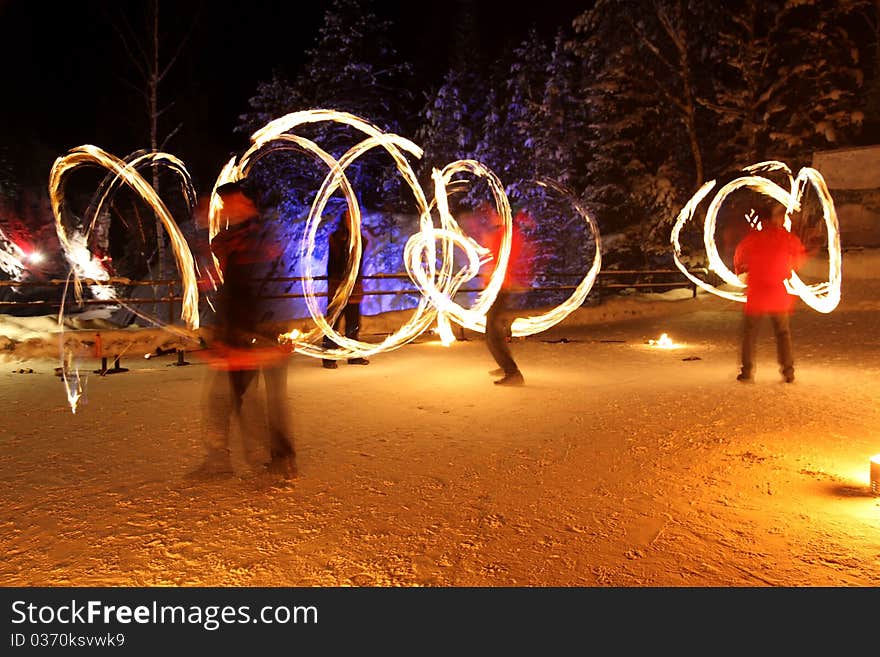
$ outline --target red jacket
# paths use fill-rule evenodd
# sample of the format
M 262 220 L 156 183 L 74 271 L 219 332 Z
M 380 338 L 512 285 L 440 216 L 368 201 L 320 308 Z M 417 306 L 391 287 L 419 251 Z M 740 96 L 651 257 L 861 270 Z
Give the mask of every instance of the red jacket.
M 530 269 L 531 261 L 534 255 L 531 245 L 524 239 L 520 230 L 514 222 L 512 229 L 511 247 L 505 276 L 502 285 L 502 290 L 521 290 L 529 288 L 532 282 L 532 277 Z M 500 251 L 503 229 L 498 225 L 487 240 L 486 246 L 490 249 L 496 262 Z
M 802 265 L 806 257 L 805 247 L 797 236 L 781 227 L 767 222 L 761 230 L 752 230 L 737 246 L 734 257 L 734 268 L 737 275 L 747 273 L 747 280 L 745 312 L 751 315 L 791 312 L 793 305 L 793 297 L 785 290 L 784 281 L 789 278 L 792 272 Z

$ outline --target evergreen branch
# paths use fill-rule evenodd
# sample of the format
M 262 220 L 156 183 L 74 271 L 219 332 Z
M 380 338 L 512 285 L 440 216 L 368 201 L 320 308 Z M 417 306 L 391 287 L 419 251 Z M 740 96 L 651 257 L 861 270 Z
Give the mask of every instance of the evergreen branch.
M 701 97 L 696 97 L 695 99 L 697 103 L 706 108 L 717 113 L 722 114 L 739 117 L 745 116 L 745 111 L 734 107 L 721 105 L 713 102 Z
M 655 13 L 662 27 L 678 51 L 686 53 L 686 44 L 679 31 L 675 26 L 665 10 L 655 0 L 654 5 Z M 679 15 L 681 11 L 680 1 L 678 4 Z
M 662 64 L 668 68 L 671 73 L 676 74 L 678 73 L 677 68 L 664 56 L 662 52 L 650 39 L 644 31 L 635 24 L 628 15 L 625 19 L 641 42 Z

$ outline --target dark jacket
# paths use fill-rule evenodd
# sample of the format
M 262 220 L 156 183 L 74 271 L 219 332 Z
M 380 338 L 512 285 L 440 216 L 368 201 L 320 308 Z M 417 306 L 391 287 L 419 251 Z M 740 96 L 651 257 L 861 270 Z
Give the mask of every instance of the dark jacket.
M 218 260 L 223 279 L 215 299 L 216 309 L 216 339 L 224 348 L 236 350 L 254 350 L 262 348 L 277 349 L 277 332 L 264 322 L 264 316 L 269 308 L 268 300 L 261 298 L 263 278 L 269 264 L 281 254 L 280 246 L 272 239 L 261 239 L 264 231 L 257 216 L 221 231 L 211 243 L 212 251 Z M 242 369 L 247 367 L 234 367 L 231 369 Z M 258 365 L 256 360 L 249 365 Z
M 329 237 L 328 257 L 327 262 L 328 294 L 328 304 L 345 277 L 348 258 L 349 236 L 346 227 L 339 227 Z M 363 285 L 362 281 L 364 261 L 364 255 L 367 245 L 367 239 L 362 236 L 362 251 L 359 270 L 348 303 L 361 303 L 363 299 Z

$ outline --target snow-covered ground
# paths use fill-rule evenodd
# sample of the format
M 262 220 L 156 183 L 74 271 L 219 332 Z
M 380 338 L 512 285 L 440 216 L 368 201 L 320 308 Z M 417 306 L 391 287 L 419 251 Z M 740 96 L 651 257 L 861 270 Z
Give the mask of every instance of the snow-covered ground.
M 60 380 L 55 375 L 57 343 L 47 336 L 52 320 L 7 318 L 0 330 L 9 340 L 0 381 L 5 422 L 0 429 L 0 575 L 5 585 L 418 586 L 880 586 L 880 499 L 868 491 L 869 457 L 880 452 L 880 255 L 870 250 L 845 254 L 842 303 L 828 316 L 799 303 L 792 323 L 798 381 L 782 385 L 776 370 L 770 326 L 762 333 L 756 384 L 736 382 L 740 305 L 706 294 L 637 295 L 583 308 L 546 333 L 515 341 L 511 348 L 527 379 L 524 388 L 499 388 L 486 371 L 495 367 L 479 334 L 445 349 L 429 335 L 360 367 L 343 364 L 331 372 L 303 355 L 291 358 L 289 389 L 301 477 L 289 482 L 253 472 L 262 455 L 234 438 L 236 477 L 226 481 L 196 482 L 185 477 L 201 460 L 200 418 L 209 369 L 190 353 L 190 366 L 174 367 L 175 356 L 145 360 L 140 355 L 161 344 L 164 337 L 133 338 L 121 364 L 132 371 L 88 378 L 87 403 L 71 414 Z M 368 318 L 364 338 L 388 330 L 396 317 Z M 665 331 L 680 347 L 667 351 L 645 344 Z

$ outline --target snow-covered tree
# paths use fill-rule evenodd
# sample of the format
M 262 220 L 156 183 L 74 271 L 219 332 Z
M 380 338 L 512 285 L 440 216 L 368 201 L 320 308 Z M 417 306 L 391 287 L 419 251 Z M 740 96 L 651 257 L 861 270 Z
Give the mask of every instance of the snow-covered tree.
M 542 107 L 550 55 L 548 45 L 535 28 L 531 28 L 524 39 L 513 51 L 506 83 L 506 133 L 502 142 L 495 144 L 496 158 L 505 162 L 503 179 L 506 184 L 509 196 L 514 204 L 522 203 L 534 188 L 534 182 L 541 167 L 540 156 L 536 151 L 539 137 L 545 128 Z
M 474 159 L 478 151 L 478 145 L 484 133 L 486 123 L 491 84 L 481 56 L 482 50 L 476 36 L 476 16 L 471 2 L 460 2 L 457 29 L 453 36 L 450 65 L 439 87 L 428 94 L 426 102 L 419 114 L 421 124 L 417 132 L 417 141 L 424 150 L 425 154 L 418 171 L 424 185 L 429 185 L 432 168 L 441 168 L 453 161 L 460 159 Z
M 558 276 L 565 273 L 584 273 L 592 260 L 592 237 L 576 206 L 583 184 L 586 121 L 585 106 L 581 98 L 583 66 L 566 48 L 567 35 L 559 28 L 553 40 L 538 51 L 522 51 L 523 59 L 542 64 L 540 73 L 532 76 L 532 83 L 524 85 L 533 94 L 529 102 L 522 104 L 529 109 L 517 122 L 524 138 L 531 179 L 519 181 L 521 187 L 517 190 L 522 209 L 528 218 L 523 231 L 531 237 L 534 248 L 534 261 L 532 265 L 536 287 L 572 284 L 575 280 Z M 546 293 L 534 295 L 540 303 L 558 303 L 566 293 L 554 297 Z
M 732 165 L 739 166 L 770 158 L 789 160 L 792 165 L 808 163 L 815 149 L 840 147 L 853 142 L 864 120 L 863 92 L 866 68 L 873 53 L 858 41 L 856 35 L 872 3 L 868 0 L 809 0 L 768 2 L 742 0 L 719 16 L 716 47 L 713 53 L 713 95 L 703 103 L 715 113 L 717 125 L 730 131 L 718 145 L 728 151 Z
M 662 156 L 662 150 L 655 145 L 662 140 L 666 115 L 664 106 L 654 102 L 654 97 L 647 92 L 642 77 L 633 73 L 639 53 L 632 40 L 616 40 L 609 43 L 618 30 L 619 23 L 601 2 L 594 10 L 584 13 L 574 21 L 575 36 L 568 44 L 571 51 L 581 59 L 586 78 L 581 94 L 587 121 L 583 144 L 587 155 L 582 197 L 586 205 L 595 215 L 604 234 L 612 234 L 641 219 L 641 209 L 633 196 L 631 181 L 649 172 L 654 160 Z M 653 134 L 654 144 L 647 143 Z
M 873 9 L 865 12 L 866 24 L 866 41 L 873 46 L 873 52 L 870 56 L 871 63 L 867 87 L 865 112 L 866 116 L 866 133 L 870 133 L 870 135 L 863 134 L 863 138 L 867 137 L 870 143 L 876 143 L 880 137 L 880 0 L 874 0 Z
M 570 46 L 586 63 L 592 79 L 585 97 L 591 119 L 591 152 L 585 196 L 606 226 L 616 223 L 640 242 L 636 250 L 644 255 L 665 249 L 668 229 L 683 201 L 704 181 L 739 166 L 764 159 L 785 159 L 793 166 L 809 163 L 813 150 L 852 143 L 864 118 L 862 87 L 867 46 L 855 36 L 870 4 L 869 0 L 780 0 L 765 2 L 746 0 L 727 4 L 658 0 L 645 3 L 626 0 L 601 0 L 573 22 L 577 35 Z M 619 223 L 608 218 L 615 211 L 622 215 Z
M 684 141 L 691 161 L 681 164 L 691 171 L 692 185 L 696 188 L 702 183 L 704 171 L 703 153 L 704 147 L 700 142 L 696 75 L 700 42 L 707 37 L 700 29 L 700 14 L 692 6 L 700 7 L 700 3 L 688 3 L 683 0 L 600 0 L 595 7 L 575 20 L 575 28 L 581 33 L 591 28 L 600 32 L 600 38 L 588 35 L 592 47 L 611 52 L 626 43 L 628 58 L 618 58 L 617 66 L 625 68 L 623 74 L 632 77 L 630 86 L 639 86 L 656 104 L 664 107 L 678 128 L 675 137 Z
M 239 131 L 251 133 L 269 121 L 292 111 L 323 108 L 353 113 L 387 131 L 399 132 L 401 118 L 407 115 L 411 98 L 410 65 L 400 59 L 389 37 L 391 23 L 374 12 L 369 0 L 333 0 L 326 12 L 314 46 L 306 52 L 306 63 L 291 82 L 278 71 L 271 80 L 258 85 L 257 94 L 249 100 L 252 111 L 240 117 Z M 294 161 L 280 153 L 261 162 L 258 174 L 266 184 L 282 185 L 280 191 L 299 204 L 310 204 L 326 172 L 322 165 L 298 158 Z M 347 174 L 364 204 L 375 209 L 397 200 L 399 181 L 391 158 L 377 148 L 347 169 Z M 350 128 L 328 123 L 302 128 L 299 133 L 313 139 L 325 150 L 337 157 L 366 136 Z
M 568 37 L 564 30 L 558 29 L 546 68 L 545 82 L 541 107 L 541 128 L 534 136 L 539 175 L 553 180 L 573 190 L 581 190 L 584 183 L 583 171 L 587 154 L 584 142 L 584 137 L 587 121 L 586 107 L 582 101 L 582 92 L 584 84 L 584 69 L 581 62 L 571 54 L 567 47 Z

